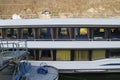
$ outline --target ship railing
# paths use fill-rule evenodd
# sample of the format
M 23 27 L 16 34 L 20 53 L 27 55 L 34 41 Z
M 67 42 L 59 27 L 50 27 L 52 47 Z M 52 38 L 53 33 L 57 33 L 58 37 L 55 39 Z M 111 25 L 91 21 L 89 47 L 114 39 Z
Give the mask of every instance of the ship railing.
M 7 40 L 8 42 L 15 42 L 18 47 L 19 45 L 19 48 L 22 48 L 27 49 L 27 41 L 120 41 L 120 38 L 106 39 L 93 39 L 87 38 L 89 39 L 13 39 Z M 2 39 L 1 40 L 5 41 L 7 41 L 6 40 L 7 39 Z M 0 45 L 1 47 L 2 45 L 3 44 Z M 19 44 L 18 45 L 18 43 L 19 43 Z
M 28 53 L 29 54 L 27 50 L 27 44 L 25 40 L 23 41 L 24 40 L 20 41 L 9 41 L 1 40 L 0 43 L 0 70 L 4 67 L 9 63 L 12 61 L 21 59 L 24 55 L 25 56 L 27 57 Z
M 21 48 L 27 50 L 27 41 L 24 39 L 14 39 L 10 40 L 2 39 L 1 40 L 0 44 L 1 50 L 8 49 L 20 49 Z

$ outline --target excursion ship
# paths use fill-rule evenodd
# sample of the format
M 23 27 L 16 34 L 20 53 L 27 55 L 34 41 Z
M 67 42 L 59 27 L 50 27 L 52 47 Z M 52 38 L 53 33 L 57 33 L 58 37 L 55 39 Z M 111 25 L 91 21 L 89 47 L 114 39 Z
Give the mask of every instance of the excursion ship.
M 56 18 L 53 18 L 49 19 L 16 19 L 10 20 L 12 19 L 4 20 L 0 20 L 0 39 L 3 41 L 13 42 L 20 41 L 26 41 L 27 47 L 28 50 L 30 54 L 29 57 L 29 62 L 33 65 L 38 65 L 42 62 L 44 62 L 47 64 L 56 68 L 62 73 L 66 73 L 87 72 L 119 72 L 120 68 L 120 19 L 112 18 L 105 19 L 99 18 L 62 18 L 60 19 Z M 21 46 L 20 49 L 21 49 L 25 48 Z

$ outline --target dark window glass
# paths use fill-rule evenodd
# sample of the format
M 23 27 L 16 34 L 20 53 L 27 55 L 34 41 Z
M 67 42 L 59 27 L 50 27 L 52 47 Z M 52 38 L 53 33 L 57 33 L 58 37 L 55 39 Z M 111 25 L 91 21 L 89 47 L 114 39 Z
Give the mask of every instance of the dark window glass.
M 6 38 L 9 39 L 16 39 L 18 35 L 18 29 L 15 29 L 12 28 L 4 30 L 7 32 L 5 32 L 6 34 Z
M 116 58 L 120 58 L 120 50 L 110 50 L 110 56 L 108 57 Z
M 103 28 L 93 28 L 93 39 L 96 40 L 100 40 L 105 39 L 105 29 Z
M 28 29 L 23 29 L 22 31 L 23 35 L 23 39 L 28 39 Z
M 89 38 L 89 32 L 88 28 L 75 28 L 75 39 L 85 40 Z
M 23 39 L 33 39 L 34 37 L 34 30 L 31 28 L 27 28 L 22 30 L 23 35 Z
M 69 29 L 67 28 L 57 28 L 58 30 L 57 35 L 58 33 L 58 38 L 61 39 L 69 39 L 70 37 L 69 33 Z
M 51 28 L 40 28 L 40 39 L 51 39 Z
M 51 55 L 50 50 L 42 50 L 41 53 L 41 57 L 51 57 Z
M 111 39 L 120 39 L 120 28 L 112 28 L 110 30 L 111 34 L 110 37 L 111 35 Z

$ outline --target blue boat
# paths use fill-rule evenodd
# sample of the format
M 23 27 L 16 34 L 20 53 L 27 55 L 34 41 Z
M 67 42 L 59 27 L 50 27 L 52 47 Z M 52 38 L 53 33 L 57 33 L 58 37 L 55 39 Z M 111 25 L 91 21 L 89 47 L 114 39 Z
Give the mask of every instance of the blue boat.
M 40 66 L 32 66 L 30 63 L 26 62 L 21 62 L 16 66 L 13 76 L 13 80 L 58 80 L 58 71 L 55 67 L 49 66 L 44 63 L 41 63 Z

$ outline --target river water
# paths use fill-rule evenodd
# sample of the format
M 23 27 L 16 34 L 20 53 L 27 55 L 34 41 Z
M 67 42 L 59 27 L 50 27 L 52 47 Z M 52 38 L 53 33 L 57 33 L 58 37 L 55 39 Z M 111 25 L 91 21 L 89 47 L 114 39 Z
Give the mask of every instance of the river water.
M 77 73 L 73 74 L 60 74 L 59 76 L 59 80 L 120 80 L 120 73 Z

